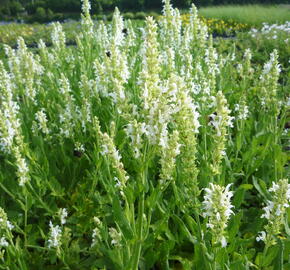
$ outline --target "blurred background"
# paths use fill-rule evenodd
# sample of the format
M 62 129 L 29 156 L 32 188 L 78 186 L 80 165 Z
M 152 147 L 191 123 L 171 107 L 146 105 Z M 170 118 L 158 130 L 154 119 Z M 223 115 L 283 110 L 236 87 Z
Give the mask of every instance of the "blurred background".
M 81 0 L 0 0 L 0 21 L 9 21 L 42 22 L 47 22 L 56 20 L 61 21 L 68 19 L 78 19 L 80 15 L 81 5 Z M 104 15 L 108 16 L 110 20 L 110 15 L 116 6 L 123 12 L 131 13 L 128 17 L 132 16 L 132 19 L 136 19 L 144 17 L 142 13 L 160 13 L 162 6 L 162 0 L 91 0 L 92 13 L 95 17 L 97 19 Z M 263 5 L 284 4 L 289 3 L 289 0 L 193 0 L 171 0 L 173 6 L 182 9 L 188 9 L 193 2 L 198 8 L 203 7 L 211 6 L 232 5 L 263 4 Z

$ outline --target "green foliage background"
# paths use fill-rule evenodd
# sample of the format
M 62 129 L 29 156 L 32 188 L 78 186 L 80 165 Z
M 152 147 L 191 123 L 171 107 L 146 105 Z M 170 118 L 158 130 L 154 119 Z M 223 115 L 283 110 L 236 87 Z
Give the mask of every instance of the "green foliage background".
M 19 15 L 24 13 L 42 15 L 44 16 L 43 12 L 48 13 L 79 13 L 81 8 L 81 0 L 6 0 L 0 0 L 0 19 L 6 16 L 17 18 Z M 162 0 L 92 0 L 91 3 L 93 13 L 111 12 L 117 5 L 121 10 L 142 11 L 161 9 L 162 7 Z M 187 8 L 193 3 L 198 6 L 220 5 L 229 4 L 252 4 L 256 3 L 269 4 L 277 4 L 288 3 L 287 0 L 212 0 L 172 0 L 173 5 L 179 8 Z M 38 8 L 44 9 L 42 11 Z

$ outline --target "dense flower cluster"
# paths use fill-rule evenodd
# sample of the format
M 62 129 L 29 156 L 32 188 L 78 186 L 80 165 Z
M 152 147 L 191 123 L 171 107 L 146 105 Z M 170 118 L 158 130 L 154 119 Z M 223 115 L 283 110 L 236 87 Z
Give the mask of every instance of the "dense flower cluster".
M 200 16 L 200 20 L 208 27 L 210 33 L 215 35 L 228 36 L 234 35 L 239 32 L 249 31 L 250 26 L 244 23 L 235 22 L 234 20 L 225 20 L 213 18 L 207 18 Z M 190 19 L 190 15 L 188 14 L 182 14 L 181 16 L 182 22 L 184 25 L 188 24 Z
M 278 38 L 279 38 L 280 35 L 285 35 L 285 37 L 289 37 L 290 31 L 290 22 L 288 21 L 283 24 L 274 24 L 270 25 L 266 23 L 263 23 L 263 27 L 259 30 L 255 28 L 252 28 L 249 33 L 253 38 L 260 37 L 258 36 L 263 36 L 268 39 L 272 39 L 274 40 Z M 286 40 L 285 38 L 285 43 L 289 44 L 289 38 L 287 38 Z
M 215 112 L 209 116 L 210 120 L 209 125 L 213 126 L 215 130 L 213 137 L 214 142 L 215 146 L 213 154 L 213 158 L 211 167 L 213 174 L 220 174 L 220 164 L 225 154 L 225 145 L 228 127 L 233 127 L 233 122 L 234 117 L 230 116 L 230 111 L 227 106 L 227 102 L 222 92 L 218 91 L 217 96 L 218 97 L 214 97 L 212 106 L 215 108 Z
M 0 257 L 1 259 L 1 255 L 4 254 L 4 250 L 1 249 L 9 247 L 10 244 L 13 243 L 13 236 L 11 231 L 14 229 L 14 225 L 8 220 L 7 215 L 4 210 L 0 207 Z
M 50 229 L 49 238 L 47 242 L 48 244 L 48 248 L 58 248 L 61 244 L 60 240 L 61 240 L 62 229 L 61 229 L 59 225 L 55 225 L 55 227 L 51 221 L 50 220 L 49 225 Z
M 264 214 L 260 217 L 266 219 L 268 224 L 265 227 L 265 231 L 261 231 L 259 236 L 255 239 L 258 241 L 264 241 L 267 246 L 270 246 L 276 244 L 275 238 L 279 235 L 283 227 L 285 220 L 286 211 L 290 206 L 290 185 L 287 179 L 280 179 L 277 183 L 273 182 L 272 187 L 268 190 L 272 196 L 271 200 L 268 200 L 265 207 L 263 208 Z
M 225 188 L 216 184 L 210 183 L 210 187 L 205 189 L 205 193 L 204 197 L 203 206 L 204 211 L 203 215 L 205 218 L 208 217 L 208 221 L 206 225 L 211 231 L 214 243 L 221 243 L 222 247 L 226 247 L 227 245 L 225 234 L 228 221 L 233 212 L 232 210 L 233 206 L 231 203 L 231 197 L 233 196 L 233 192 L 229 190 L 231 185 L 229 183 Z

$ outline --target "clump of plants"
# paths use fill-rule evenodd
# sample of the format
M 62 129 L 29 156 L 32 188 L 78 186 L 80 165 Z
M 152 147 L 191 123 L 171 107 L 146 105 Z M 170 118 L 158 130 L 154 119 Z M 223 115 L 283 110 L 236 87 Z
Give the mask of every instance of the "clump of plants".
M 208 32 L 214 36 L 231 37 L 236 35 L 237 33 L 249 31 L 250 27 L 251 28 L 249 24 L 237 22 L 231 19 L 226 20 L 214 18 L 207 18 L 200 16 L 200 20 L 208 27 Z M 183 24 L 187 25 L 190 21 L 191 14 L 184 14 L 180 17 L 182 17 Z
M 286 91 L 278 84 L 281 70 L 277 51 L 272 51 L 264 66 L 252 65 L 252 53 L 248 48 L 240 59 L 233 50 L 226 55 L 218 54 L 206 26 L 199 18 L 195 6 L 191 8 L 189 22 L 182 31 L 182 19 L 178 10 L 173 8 L 168 0 L 164 2 L 163 16 L 158 25 L 152 17 L 146 17 L 145 27 L 133 28 L 131 21 L 124 21 L 120 13 L 116 8 L 111 24 L 99 23 L 95 29 L 90 14 L 90 2 L 83 0 L 81 31 L 76 36 L 76 46 L 66 47 L 66 36 L 60 23 L 54 23 L 51 35 L 51 49 L 40 39 L 37 52 L 30 51 L 22 38 L 18 39 L 17 50 L 5 45 L 6 58 L 0 62 L 0 242 L 0 268 L 5 269 L 169 269 L 262 269 L 273 270 L 289 267 L 289 219 L 290 185 L 286 176 L 287 156 L 282 147 L 282 139 L 290 130 L 285 128 L 289 103 L 286 99 Z

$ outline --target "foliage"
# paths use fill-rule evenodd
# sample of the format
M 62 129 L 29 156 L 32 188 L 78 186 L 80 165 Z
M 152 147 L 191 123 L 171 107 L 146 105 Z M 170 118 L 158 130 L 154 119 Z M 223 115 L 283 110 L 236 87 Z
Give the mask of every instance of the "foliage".
M 273 270 L 289 268 L 290 233 L 289 229 L 290 185 L 286 175 L 288 157 L 284 150 L 285 138 L 289 138 L 289 129 L 285 128 L 289 120 L 289 104 L 288 91 L 280 80 L 284 67 L 279 64 L 277 49 L 270 53 L 262 63 L 254 63 L 250 48 L 242 51 L 225 43 L 225 51 L 214 47 L 215 41 L 208 34 L 207 27 L 198 16 L 196 8 L 192 5 L 189 23 L 182 28 L 182 19 L 178 9 L 173 9 L 169 1 L 165 1 L 163 15 L 158 23 L 150 16 L 142 25 L 133 25 L 131 21 L 124 21 L 117 8 L 111 23 L 100 22 L 95 26 L 89 14 L 89 2 L 84 0 L 81 25 L 76 36 L 76 46 L 67 46 L 67 37 L 60 22 L 42 28 L 51 32 L 51 48 L 40 39 L 36 50 L 30 50 L 20 37 L 16 49 L 4 45 L 6 55 L 0 63 L 0 268 L 13 270 L 44 269 L 188 269 L 223 270 L 250 269 Z
M 278 7 L 274 6 L 265 7 L 252 5 L 253 6 L 245 6 L 245 4 L 252 4 L 261 2 L 263 4 L 287 3 L 287 0 L 269 0 L 265 1 L 259 0 L 201 0 L 196 1 L 188 0 L 176 0 L 172 3 L 179 8 L 188 8 L 194 2 L 197 6 L 222 5 L 226 5 L 218 8 L 212 7 L 201 9 L 201 14 L 206 17 L 222 19 L 228 21 L 229 19 L 233 19 L 238 22 L 245 23 L 250 23 L 243 20 L 246 18 L 254 19 L 258 14 L 259 18 L 263 17 L 263 21 L 267 20 L 269 13 L 273 19 L 282 20 L 287 20 L 289 17 L 289 8 L 287 5 Z M 30 15 L 35 15 L 38 8 L 42 8 L 46 10 L 50 10 L 54 13 L 70 14 L 70 16 L 74 13 L 79 13 L 81 6 L 81 0 L 64 0 L 60 1 L 56 0 L 17 0 L 10 1 L 0 0 L 0 19 L 4 19 L 9 20 L 19 18 L 26 20 L 34 18 L 36 20 L 38 18 Z M 116 6 L 125 11 L 146 11 L 156 10 L 162 8 L 162 0 L 93 0 L 91 2 L 92 12 L 99 14 L 112 12 Z M 244 6 L 229 6 L 229 4 L 242 5 Z M 30 16 L 25 15 L 26 11 Z M 41 23 L 43 20 L 39 20 Z
M 237 33 L 247 31 L 251 28 L 250 25 L 236 22 L 237 21 L 231 20 L 225 21 L 221 19 L 210 18 L 200 17 L 203 23 L 207 25 L 209 32 L 215 36 L 226 36 L 224 37 L 231 36 L 235 36 Z M 180 17 L 182 17 L 183 24 L 187 25 L 190 21 L 190 14 L 184 14 Z
M 9 45 L 13 47 L 17 47 L 17 40 L 20 36 L 24 38 L 28 46 L 32 47 L 36 47 L 37 43 L 41 39 L 47 43 L 47 44 L 51 44 L 50 34 L 52 30 L 52 25 L 36 24 L 9 24 L 5 25 L 0 25 L 0 43 L 4 43 Z M 75 34 L 80 32 L 80 24 L 77 22 L 68 22 L 62 24 L 64 30 L 66 34 L 68 43 L 72 43 L 75 42 Z
M 270 6 L 264 5 L 247 5 L 243 6 L 235 5 L 228 5 L 226 6 L 205 7 L 200 9 L 200 14 L 206 18 L 212 18 L 219 19 L 227 21 L 232 20 L 238 23 L 247 24 L 251 26 L 255 26 L 258 27 L 262 25 L 262 23 L 266 22 L 270 24 L 279 23 L 285 23 L 290 17 L 290 10 L 289 6 L 277 5 L 273 6 L 269 5 Z
M 22 12 L 23 12 L 24 9 L 20 2 L 16 1 L 10 1 L 8 2 L 4 2 L 4 3 L 2 6 L 0 2 L 0 15 L 2 14 L 4 15 L 13 16 L 15 17 Z
M 283 67 L 283 71 L 281 75 L 283 80 L 284 84 L 289 83 L 289 69 L 289 56 L 290 52 L 289 43 L 289 21 L 284 24 L 280 25 L 275 24 L 271 25 L 270 24 L 264 23 L 262 28 L 253 28 L 247 32 L 239 32 L 235 40 L 236 47 L 235 49 L 236 53 L 241 55 L 247 48 L 251 48 L 253 52 L 253 62 L 260 65 L 267 60 L 267 56 L 275 49 L 279 51 L 279 61 Z M 232 46 L 232 40 L 228 39 L 216 39 L 216 46 L 220 53 L 227 52 Z

